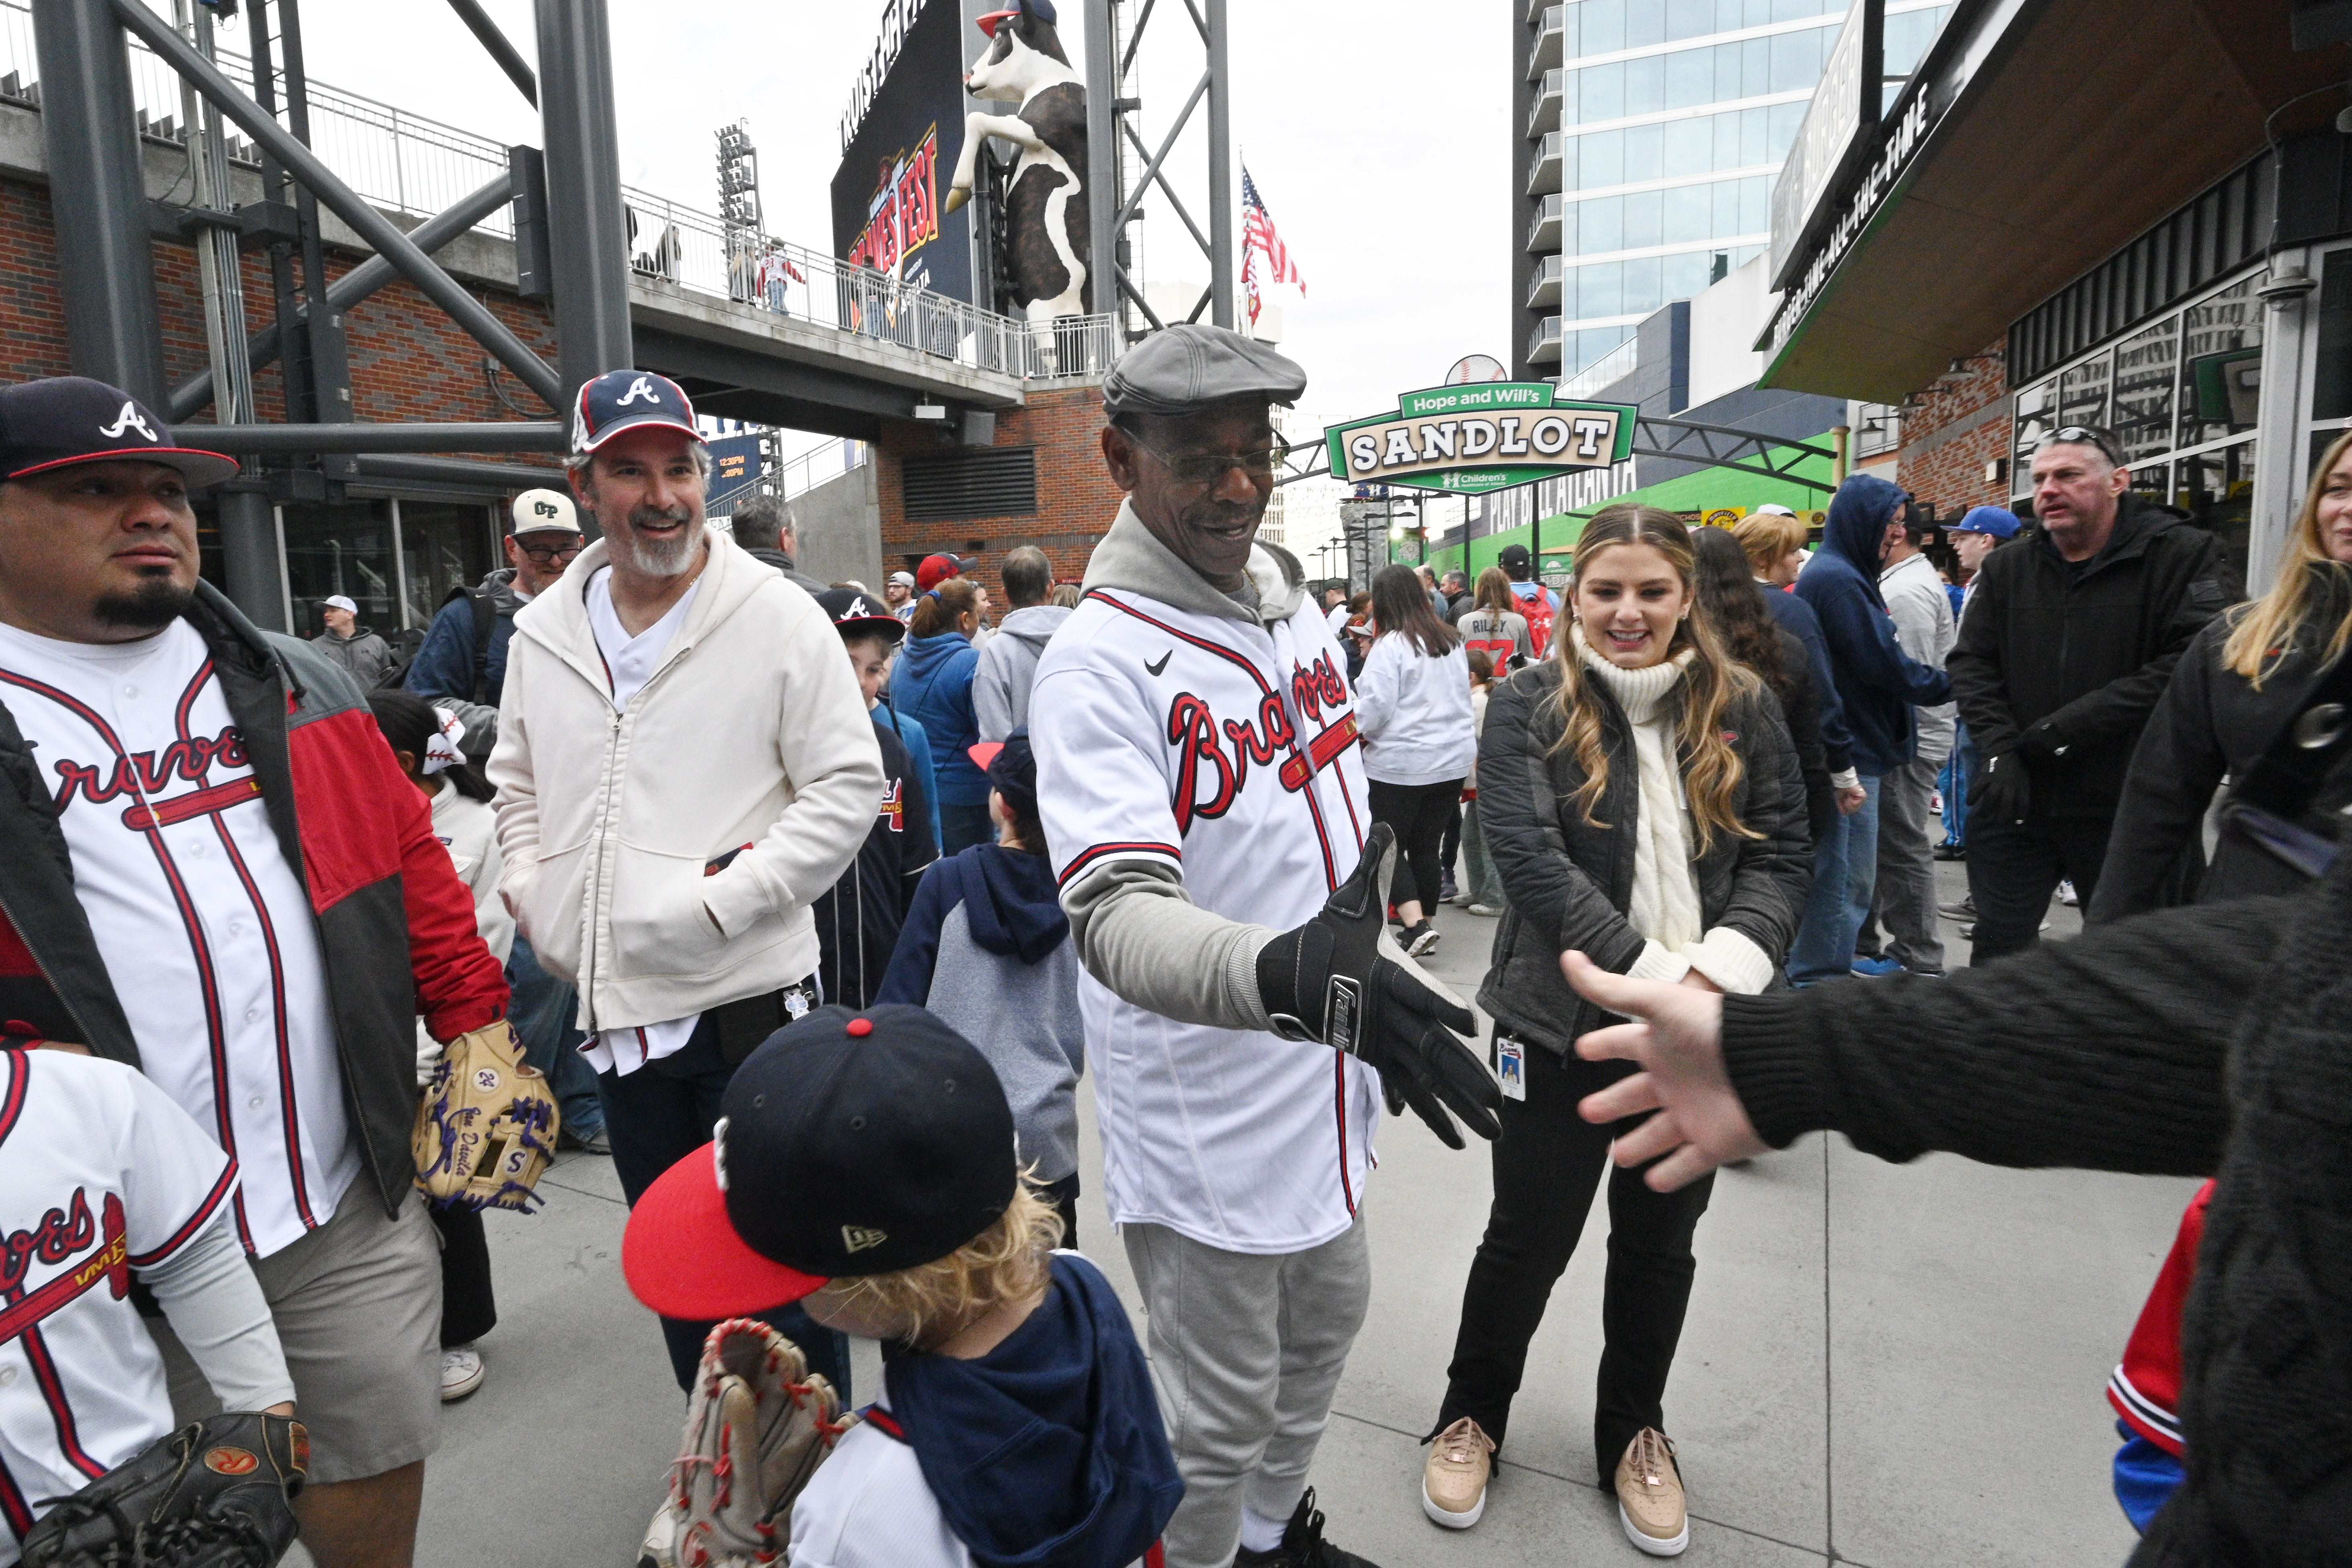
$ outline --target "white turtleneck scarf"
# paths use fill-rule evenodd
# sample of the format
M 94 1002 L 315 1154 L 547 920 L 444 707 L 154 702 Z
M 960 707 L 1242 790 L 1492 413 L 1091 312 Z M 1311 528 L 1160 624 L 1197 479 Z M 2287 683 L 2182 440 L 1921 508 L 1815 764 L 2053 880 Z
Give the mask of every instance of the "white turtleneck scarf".
M 1645 668 L 1627 669 L 1614 665 L 1593 649 L 1580 629 L 1570 633 L 1586 674 L 1605 685 L 1629 721 L 1633 736 L 1639 796 L 1634 828 L 1634 875 L 1626 920 L 1646 942 L 1628 973 L 1632 977 L 1677 982 L 1695 967 L 1727 994 L 1760 993 L 1771 978 L 1772 962 L 1750 939 L 1727 926 L 1706 930 L 1692 866 L 1693 836 L 1679 764 L 1675 708 L 1668 700 L 1694 655 L 1689 649 Z

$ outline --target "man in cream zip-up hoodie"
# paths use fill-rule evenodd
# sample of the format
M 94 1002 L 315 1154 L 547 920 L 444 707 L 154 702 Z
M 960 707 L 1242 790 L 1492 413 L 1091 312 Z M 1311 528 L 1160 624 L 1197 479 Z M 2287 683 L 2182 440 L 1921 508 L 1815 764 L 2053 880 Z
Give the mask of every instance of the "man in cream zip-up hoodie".
M 623 1192 L 631 1202 L 677 1160 L 707 1142 L 732 1066 L 775 1028 L 815 1005 L 818 945 L 811 907 L 849 864 L 878 809 L 883 777 L 872 725 L 830 622 L 807 594 L 705 522 L 707 456 L 684 393 L 664 377 L 623 370 L 587 384 L 575 409 L 572 483 L 604 530 L 559 584 L 518 615 L 507 667 L 499 742 L 490 761 L 505 869 L 500 891 L 546 968 L 575 985 Z M 665 1322 L 681 1387 L 690 1383 L 702 1328 Z M 803 1346 L 824 1371 L 831 1336 L 809 1334 Z

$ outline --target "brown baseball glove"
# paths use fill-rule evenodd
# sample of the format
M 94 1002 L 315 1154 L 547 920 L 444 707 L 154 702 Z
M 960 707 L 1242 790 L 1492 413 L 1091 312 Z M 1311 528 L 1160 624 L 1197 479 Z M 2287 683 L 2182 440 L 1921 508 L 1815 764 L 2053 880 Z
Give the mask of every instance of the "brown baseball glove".
M 533 1187 L 555 1150 L 561 1117 L 542 1074 L 523 1064 L 509 1024 L 499 1020 L 449 1040 L 423 1095 L 412 1142 L 419 1188 L 434 1204 L 527 1210 L 538 1200 Z
M 736 1319 L 716 1324 L 706 1342 L 684 1429 L 681 1456 L 673 1467 L 668 1504 L 655 1531 L 668 1537 L 666 1555 L 649 1538 L 647 1556 L 662 1568 L 761 1568 L 786 1561 L 792 1505 L 817 1467 L 857 1416 L 843 1415 L 839 1398 L 825 1378 L 807 1372 L 803 1352 L 790 1340 L 758 1320 Z
M 174 1432 L 49 1509 L 22 1541 L 23 1562 L 30 1568 L 272 1568 L 298 1534 L 291 1505 L 308 1476 L 309 1447 L 306 1428 L 296 1420 L 255 1412 L 213 1415 Z

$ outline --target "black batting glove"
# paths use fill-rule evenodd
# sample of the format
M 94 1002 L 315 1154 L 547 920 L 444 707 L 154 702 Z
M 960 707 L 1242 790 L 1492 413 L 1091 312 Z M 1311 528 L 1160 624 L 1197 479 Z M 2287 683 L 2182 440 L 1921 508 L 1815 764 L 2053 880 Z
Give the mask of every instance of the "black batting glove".
M 1471 1011 L 1442 992 L 1385 937 L 1385 889 L 1395 857 L 1393 830 L 1388 824 L 1374 825 L 1359 867 L 1314 919 L 1273 939 L 1258 956 L 1256 972 L 1261 998 L 1277 1033 L 1289 1039 L 1321 1042 L 1354 1056 L 1379 1072 L 1391 1110 L 1409 1106 L 1450 1148 L 1466 1147 L 1454 1115 L 1484 1139 L 1499 1136 L 1500 1090 L 1484 1064 L 1460 1039 L 1476 1027 Z
M 2031 785 L 2022 754 L 2015 752 L 1992 754 L 1986 759 L 1986 764 L 1970 794 L 1969 809 L 1971 816 L 1982 816 L 2000 824 L 2016 825 L 2025 822 L 2031 804 Z

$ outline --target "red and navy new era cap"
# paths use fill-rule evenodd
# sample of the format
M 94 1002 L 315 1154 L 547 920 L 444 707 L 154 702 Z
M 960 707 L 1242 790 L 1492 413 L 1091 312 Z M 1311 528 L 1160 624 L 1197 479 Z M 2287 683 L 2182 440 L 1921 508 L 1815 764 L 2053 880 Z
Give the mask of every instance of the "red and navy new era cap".
M 178 470 L 192 486 L 202 487 L 224 481 L 239 472 L 237 459 L 216 452 L 178 445 L 168 425 L 124 391 L 91 378 L 65 375 L 26 382 L 0 390 L 0 479 L 15 479 L 66 466 L 99 461 L 136 460 L 153 462 Z
M 649 424 L 674 427 L 696 441 L 703 441 L 689 398 L 675 382 L 656 374 L 625 369 L 609 372 L 583 384 L 576 401 L 571 447 L 574 456 L 593 452 L 620 431 Z

